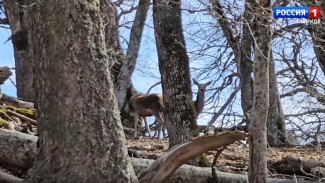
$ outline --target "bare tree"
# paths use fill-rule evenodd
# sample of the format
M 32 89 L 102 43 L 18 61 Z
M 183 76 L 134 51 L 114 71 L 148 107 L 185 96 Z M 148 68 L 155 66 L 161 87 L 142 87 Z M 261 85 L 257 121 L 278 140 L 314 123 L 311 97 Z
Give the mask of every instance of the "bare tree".
M 249 131 L 250 137 L 250 143 L 249 150 L 250 148 L 249 177 L 249 183 L 265 183 L 267 175 L 267 125 L 266 127 L 269 107 L 269 62 L 270 58 L 271 42 L 272 38 L 270 24 L 271 4 L 271 0 L 262 0 L 257 2 L 255 6 L 256 15 L 254 21 L 255 30 L 252 31 L 254 38 L 254 85 L 254 95 L 252 113 L 252 117 Z
M 131 79 L 131 77 L 135 68 L 136 62 L 138 58 L 138 54 L 140 47 L 141 39 L 147 14 L 149 8 L 150 2 L 150 0 L 140 0 L 139 3 L 130 34 L 130 39 L 127 51 L 125 60 L 123 64 L 119 73 L 115 87 L 115 92 L 118 102 L 119 109 L 121 109 L 122 108 L 125 101 L 128 86 L 129 87 L 130 87 Z
M 272 52 L 270 53 L 269 70 L 269 108 L 267 122 L 267 140 L 269 145 L 272 146 L 276 146 L 283 145 L 287 143 L 286 136 L 286 128 L 285 119 L 283 111 L 282 104 L 280 99 L 280 95 L 278 91 L 277 80 L 275 70 L 275 64 L 273 59 Z
M 114 61 L 107 55 L 105 43 L 103 23 L 99 1 L 44 1 L 32 0 L 27 2 L 27 11 L 30 47 L 35 64 L 35 82 L 37 117 L 39 134 L 40 148 L 36 161 L 25 182 L 137 182 L 135 174 L 127 155 L 125 145 L 125 139 L 117 107 L 117 103 L 114 94 L 114 87 L 108 66 Z
M 167 126 L 170 143 L 170 147 L 172 147 L 188 140 L 198 133 L 198 128 L 196 122 L 194 103 L 192 101 L 192 96 L 189 66 L 189 60 L 186 51 L 186 49 L 181 21 L 181 17 L 180 0 L 169 0 L 165 1 L 159 0 L 154 0 L 153 11 L 154 24 L 156 43 L 159 61 L 159 67 L 161 75 L 164 100 L 165 105 L 164 114 L 165 122 Z

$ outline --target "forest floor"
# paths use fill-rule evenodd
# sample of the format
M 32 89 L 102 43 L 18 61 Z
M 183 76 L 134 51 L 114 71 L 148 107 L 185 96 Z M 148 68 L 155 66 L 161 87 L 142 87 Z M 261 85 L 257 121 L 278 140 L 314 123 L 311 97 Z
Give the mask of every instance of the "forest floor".
M 219 171 L 234 173 L 239 174 L 247 174 L 248 170 L 249 154 L 249 147 L 241 143 L 237 142 L 230 145 L 224 150 L 222 152 L 220 156 L 217 160 L 216 166 Z M 285 157 L 290 156 L 304 160 L 311 160 L 319 162 L 325 163 L 325 151 L 316 147 L 312 147 L 299 146 L 295 147 L 288 147 L 272 148 L 268 148 L 268 164 L 270 164 L 281 160 Z M 156 159 L 163 154 L 168 151 L 168 140 L 164 140 L 158 141 L 158 139 L 154 139 L 146 137 L 142 137 L 139 139 L 128 139 L 126 143 L 128 149 L 135 150 L 141 158 L 152 159 Z M 211 151 L 205 154 L 210 164 L 212 163 L 217 151 Z
M 230 145 L 224 150 L 222 152 L 220 156 L 217 160 L 216 166 L 219 171 L 241 174 L 247 174 L 249 158 L 249 147 L 241 143 L 237 142 Z M 7 128 L 9 124 L 13 124 L 13 129 L 17 131 L 25 131 L 25 133 L 33 134 L 37 134 L 37 127 L 32 123 L 36 123 L 35 114 L 35 110 L 30 110 L 22 108 L 15 108 L 11 106 L 0 106 L 0 128 Z M 324 147 L 302 146 L 298 146 L 294 147 L 268 148 L 268 165 L 281 160 L 286 157 L 289 156 L 303 160 L 308 161 L 312 160 L 318 162 L 325 163 L 325 154 Z M 156 159 L 168 151 L 168 140 L 164 139 L 160 140 L 147 137 L 140 137 L 140 139 L 133 139 L 131 138 L 126 140 L 126 145 L 128 149 L 137 154 L 140 158 L 151 159 Z M 207 162 L 211 164 L 216 154 L 217 150 L 214 150 L 206 153 Z M 19 170 L 13 169 L 8 172 L 21 177 L 26 174 L 25 170 Z M 4 168 L 8 170 L 8 168 L 0 165 L 0 169 Z M 272 176 L 271 169 L 268 174 Z

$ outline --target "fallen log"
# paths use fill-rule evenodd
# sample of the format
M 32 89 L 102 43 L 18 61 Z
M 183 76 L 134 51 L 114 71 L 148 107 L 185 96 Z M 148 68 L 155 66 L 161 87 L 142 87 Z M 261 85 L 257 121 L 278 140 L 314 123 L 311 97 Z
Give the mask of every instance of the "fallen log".
M 211 172 L 211 168 L 205 167 L 199 167 L 188 165 L 182 165 L 171 177 L 167 183 L 175 183 L 173 182 L 181 183 L 206 183 L 208 179 L 212 177 Z M 215 171 L 219 181 L 214 181 L 212 182 L 229 183 L 248 183 L 248 179 L 247 175 L 236 174 L 218 171 Z M 144 159 L 136 158 L 132 158 L 132 164 L 137 175 L 141 174 L 141 172 L 149 167 L 151 167 L 155 160 Z M 271 178 L 267 178 L 267 183 L 297 183 L 294 178 L 290 179 Z M 319 183 L 318 181 L 306 180 L 302 177 L 297 177 L 298 182 L 311 183 Z
M 2 139 L 0 142 L 0 165 L 8 164 L 27 169 L 31 167 L 36 156 L 37 152 L 36 143 L 38 137 L 18 132 L 7 130 L 0 129 L 0 139 Z M 189 183 L 202 183 L 206 181 L 211 175 L 211 168 L 204 168 L 186 165 L 183 165 L 173 174 L 168 182 Z M 229 183 L 242 183 L 247 182 L 247 175 L 242 175 L 222 172 L 216 171 L 216 175 L 220 181 L 218 182 Z M 154 160 L 142 159 L 136 158 L 132 158 L 132 163 L 135 170 L 138 176 L 143 170 L 148 168 L 153 165 Z M 295 183 L 295 180 L 285 179 L 268 178 L 267 181 L 269 183 Z M 302 180 L 300 181 L 298 177 L 299 182 L 311 183 L 315 183 L 319 181 Z
M 294 174 L 298 175 L 302 175 L 309 176 L 306 174 L 310 174 L 314 173 L 312 171 L 313 168 L 321 167 L 325 168 L 325 164 L 324 163 L 310 160 L 304 160 L 299 158 L 295 158 L 290 156 L 286 156 L 281 160 L 271 164 L 269 167 L 269 169 L 275 171 L 276 173 L 292 175 Z
M 37 149 L 36 145 L 37 141 L 37 137 L 23 133 L 15 131 L 10 130 L 0 129 L 0 165 L 5 165 L 17 167 L 27 170 L 32 166 L 37 153 Z
M 19 108 L 34 109 L 34 103 L 24 101 L 5 94 L 4 93 L 1 99 L 0 97 L 1 101 L 0 99 L 1 102 L 6 104 L 7 105 L 13 106 Z

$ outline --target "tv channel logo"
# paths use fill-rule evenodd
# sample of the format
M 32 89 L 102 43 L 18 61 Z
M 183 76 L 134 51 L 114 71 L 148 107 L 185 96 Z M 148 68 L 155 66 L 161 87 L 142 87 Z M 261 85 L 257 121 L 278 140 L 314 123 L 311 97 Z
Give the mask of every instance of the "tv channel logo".
M 273 7 L 273 17 L 276 18 L 304 18 L 315 19 L 319 19 L 320 17 L 320 7 Z

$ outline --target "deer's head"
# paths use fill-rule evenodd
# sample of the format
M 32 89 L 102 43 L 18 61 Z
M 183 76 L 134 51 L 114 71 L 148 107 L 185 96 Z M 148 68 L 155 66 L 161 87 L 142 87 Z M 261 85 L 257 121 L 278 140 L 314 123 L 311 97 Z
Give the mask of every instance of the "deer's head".
M 193 80 L 194 84 L 198 86 L 198 91 L 202 93 L 204 93 L 206 91 L 206 87 L 210 85 L 212 82 L 210 81 L 204 84 L 202 84 L 198 83 L 194 78 Z

